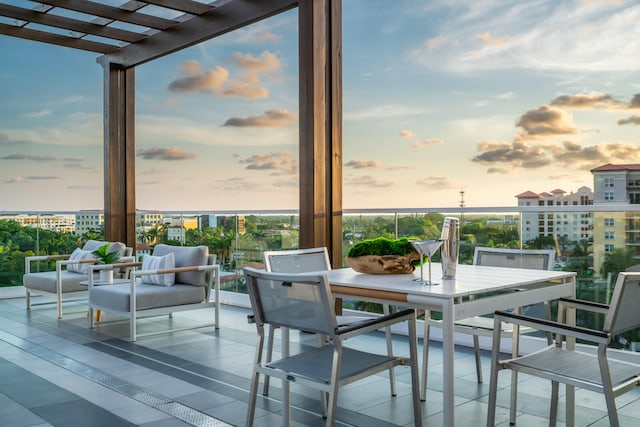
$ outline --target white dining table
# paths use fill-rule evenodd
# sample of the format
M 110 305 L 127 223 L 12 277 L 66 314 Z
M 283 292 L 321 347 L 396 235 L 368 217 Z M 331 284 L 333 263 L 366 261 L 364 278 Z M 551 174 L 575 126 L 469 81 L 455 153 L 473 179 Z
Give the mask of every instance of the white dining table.
M 575 273 L 563 271 L 535 270 L 468 265 L 458 265 L 456 279 L 441 279 L 442 271 L 440 263 L 432 263 L 432 278 L 436 285 L 423 285 L 414 279 L 420 279 L 419 270 L 412 274 L 376 275 L 359 273 L 350 268 L 333 269 L 327 273 L 334 297 L 396 305 L 428 310 L 442 313 L 443 327 L 442 349 L 443 353 L 443 387 L 444 403 L 443 414 L 445 426 L 454 427 L 454 321 L 465 318 L 557 299 L 562 297 L 575 298 Z M 573 390 L 567 389 L 567 425 L 573 425 Z

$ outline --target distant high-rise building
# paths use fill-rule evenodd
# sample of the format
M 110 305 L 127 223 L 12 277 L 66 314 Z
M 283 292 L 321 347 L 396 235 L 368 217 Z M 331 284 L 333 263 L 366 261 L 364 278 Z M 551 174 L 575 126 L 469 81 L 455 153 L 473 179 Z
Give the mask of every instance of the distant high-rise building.
M 76 234 L 80 236 L 88 232 L 94 232 L 98 231 L 103 227 L 104 223 L 104 212 L 101 210 L 81 210 L 76 213 L 75 218 L 76 226 L 75 230 Z
M 602 265 L 606 253 L 611 251 L 615 248 L 633 249 L 636 253 L 636 257 L 640 259 L 640 214 L 636 212 L 623 211 L 615 212 L 597 212 L 594 219 L 594 243 L 593 247 L 594 259 L 594 266 Z M 606 164 L 591 170 L 594 178 L 594 205 L 620 206 L 640 204 L 640 164 Z
M 593 237 L 593 215 L 589 212 L 554 212 L 550 210 L 546 212 L 523 212 L 522 217 L 522 241 L 526 242 L 544 236 L 565 237 L 568 241 L 578 242 L 582 240 L 590 241 Z M 594 195 L 590 188 L 583 186 L 576 191 L 568 194 L 563 190 L 556 189 L 549 192 L 535 193 L 531 191 L 527 191 L 516 196 L 518 200 L 518 206 L 577 206 L 593 204 Z

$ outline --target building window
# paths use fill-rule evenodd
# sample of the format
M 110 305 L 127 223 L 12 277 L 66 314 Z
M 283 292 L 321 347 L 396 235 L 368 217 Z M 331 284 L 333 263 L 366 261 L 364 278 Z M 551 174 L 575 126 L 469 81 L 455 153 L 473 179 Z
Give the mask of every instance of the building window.
M 607 240 L 613 240 L 614 238 L 614 232 L 612 231 L 605 231 L 604 234 L 604 239 Z
M 604 180 L 603 184 L 604 188 L 614 188 L 614 181 L 612 177 L 606 177 L 608 178 L 604 178 Z
M 607 201 L 613 201 L 614 199 L 614 193 L 612 192 L 604 192 L 604 200 Z
M 605 252 L 612 252 L 613 250 L 613 245 L 611 244 L 605 244 L 604 246 Z
M 605 218 L 604 221 L 604 226 L 609 227 L 613 227 L 614 225 L 614 219 L 612 218 Z

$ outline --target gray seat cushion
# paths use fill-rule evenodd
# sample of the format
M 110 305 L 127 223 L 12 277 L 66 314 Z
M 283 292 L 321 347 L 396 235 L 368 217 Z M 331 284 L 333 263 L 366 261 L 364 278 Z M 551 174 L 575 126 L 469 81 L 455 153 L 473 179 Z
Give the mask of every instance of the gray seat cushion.
M 23 279 L 23 283 L 26 288 L 54 293 L 56 293 L 56 271 L 50 271 L 48 272 L 43 272 L 24 274 Z M 87 290 L 87 286 L 78 284 L 81 282 L 88 280 L 88 275 L 62 270 L 62 293 Z
M 202 302 L 205 297 L 205 291 L 204 287 L 181 284 L 175 284 L 169 287 L 148 284 L 137 282 L 136 287 L 136 303 L 138 311 L 147 309 L 198 303 Z M 123 283 L 119 284 L 99 286 L 92 288 L 89 297 L 89 304 L 117 311 L 122 311 L 126 312 L 130 311 L 130 283 Z

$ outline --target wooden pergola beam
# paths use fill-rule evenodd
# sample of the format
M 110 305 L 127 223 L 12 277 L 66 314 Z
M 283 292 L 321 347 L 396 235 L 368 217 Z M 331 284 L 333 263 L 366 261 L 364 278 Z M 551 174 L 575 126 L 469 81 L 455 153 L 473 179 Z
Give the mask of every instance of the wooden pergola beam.
M 104 69 L 104 235 L 106 240 L 123 242 L 131 247 L 135 247 L 136 241 L 135 169 L 135 68 L 125 69 L 116 64 L 105 64 Z
M 341 27 L 342 23 L 342 0 L 315 0 L 299 2 L 299 69 L 300 89 L 299 93 L 300 135 L 299 152 L 300 164 L 300 248 L 324 246 L 328 248 L 334 267 L 341 267 L 342 255 L 342 51 Z
M 244 0 L 235 0 L 220 5 L 206 14 L 195 16 L 173 27 L 169 30 L 158 32 L 139 42 L 128 45 L 111 54 L 98 58 L 98 63 L 116 63 L 126 67 L 133 67 L 213 38 L 243 27 L 291 9 L 298 5 L 299 0 L 270 0 L 266 1 Z

